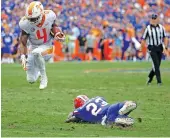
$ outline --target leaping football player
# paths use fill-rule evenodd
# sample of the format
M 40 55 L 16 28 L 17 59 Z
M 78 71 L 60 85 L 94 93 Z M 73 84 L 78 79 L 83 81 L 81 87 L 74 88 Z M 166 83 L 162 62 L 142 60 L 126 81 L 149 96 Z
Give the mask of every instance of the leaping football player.
M 48 55 L 52 53 L 52 43 L 54 39 L 61 41 L 64 40 L 64 35 L 55 22 L 56 20 L 56 14 L 51 10 L 44 10 L 43 6 L 40 2 L 36 1 L 32 1 L 27 7 L 25 16 L 20 19 L 19 25 L 22 31 L 20 38 L 20 49 L 21 59 L 22 65 L 24 70 L 26 70 L 27 80 L 29 83 L 33 83 L 41 76 L 40 84 L 39 89 L 43 89 L 47 87 L 47 85 L 48 81 L 46 72 L 44 56 Z M 54 31 L 55 29 L 56 27 L 56 32 Z
M 74 122 L 80 123 L 82 122 L 95 123 L 99 123 L 103 125 L 110 126 L 114 125 L 112 124 L 119 125 L 124 127 L 128 126 L 132 126 L 134 123 L 134 119 L 128 116 L 130 113 L 130 112 L 134 110 L 137 106 L 135 102 L 131 101 L 120 102 L 115 104 L 111 104 L 107 103 L 105 99 L 102 97 L 97 97 L 89 99 L 86 95 L 78 95 L 74 100 L 74 106 L 75 110 L 68 115 L 68 117 L 65 122 L 67 123 Z

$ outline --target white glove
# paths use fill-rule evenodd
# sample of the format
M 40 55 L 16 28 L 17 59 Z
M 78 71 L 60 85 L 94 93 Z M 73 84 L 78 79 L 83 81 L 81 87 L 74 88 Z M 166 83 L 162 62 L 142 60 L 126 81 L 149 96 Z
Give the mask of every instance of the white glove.
M 54 39 L 58 41 L 64 41 L 65 39 L 65 35 L 61 32 L 57 32 L 55 35 Z M 61 36 L 63 37 L 60 37 Z
M 27 70 L 26 65 L 26 56 L 25 55 L 21 55 L 21 60 L 22 66 L 24 70 Z

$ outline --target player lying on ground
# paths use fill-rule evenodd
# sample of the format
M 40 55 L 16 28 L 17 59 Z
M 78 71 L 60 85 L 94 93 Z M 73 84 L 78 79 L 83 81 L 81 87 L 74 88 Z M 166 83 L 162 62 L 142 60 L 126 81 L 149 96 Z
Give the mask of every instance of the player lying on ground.
M 120 125 L 124 127 L 126 126 L 130 126 L 134 124 L 134 119 L 127 116 L 131 113 L 130 112 L 134 110 L 137 106 L 135 102 L 131 101 L 120 102 L 115 104 L 111 104 L 107 103 L 105 99 L 102 97 L 97 97 L 89 99 L 86 95 L 78 95 L 74 100 L 74 104 L 75 110 L 69 114 L 69 115 L 66 121 L 65 121 L 66 123 L 75 122 L 79 123 L 83 122 L 94 123 L 99 123 L 103 125 L 107 125 L 110 126 L 114 124 L 116 125 Z
M 32 1 L 28 6 L 26 10 L 26 15 L 20 20 L 19 25 L 22 31 L 20 39 L 20 50 L 22 65 L 24 70 L 26 70 L 27 77 L 27 81 L 30 83 L 34 83 L 41 75 L 41 80 L 39 88 L 42 89 L 46 88 L 47 86 L 48 79 L 47 78 L 45 66 L 44 56 L 46 56 L 52 53 L 52 43 L 54 39 L 59 40 L 64 40 L 64 35 L 61 31 L 57 26 L 55 22 L 57 19 L 55 13 L 51 10 L 45 10 L 44 11 L 43 6 L 40 2 L 36 1 Z

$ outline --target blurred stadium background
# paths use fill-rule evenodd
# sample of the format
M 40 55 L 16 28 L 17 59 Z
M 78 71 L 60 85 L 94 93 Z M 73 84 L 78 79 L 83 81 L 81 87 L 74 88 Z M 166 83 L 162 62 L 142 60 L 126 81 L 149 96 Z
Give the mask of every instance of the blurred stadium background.
M 61 44 L 60 42 L 54 41 L 53 59 L 52 62 L 67 60 L 78 60 L 82 61 L 87 60 L 108 60 L 112 61 L 119 60 L 130 60 L 134 61 L 143 60 L 148 60 L 149 56 L 147 54 L 147 50 L 145 46 L 142 50 L 142 52 L 137 49 L 141 39 L 141 37 L 145 27 L 149 22 L 149 15 L 154 12 L 158 13 L 160 17 L 160 23 L 163 24 L 166 29 L 168 35 L 170 38 L 170 0 L 40 0 L 43 4 L 45 9 L 53 10 L 56 14 L 58 19 L 57 22 L 62 29 L 66 35 L 66 39 L 64 43 Z M 33 0 L 2 0 L 1 11 L 1 37 L 2 41 L 1 52 L 2 63 L 10 63 L 17 62 L 19 58 L 18 49 L 18 40 L 20 33 L 20 29 L 18 23 L 20 19 L 25 13 L 25 7 Z M 93 48 L 93 54 L 92 58 L 86 53 L 85 46 L 85 40 L 88 46 Z M 163 56 L 163 59 L 168 59 L 170 58 L 167 54 L 167 56 Z M 170 52 L 170 43 L 168 47 L 169 54 Z
M 75 137 L 79 136 L 84 137 L 89 136 L 93 137 L 104 136 L 135 136 L 133 137 L 145 136 L 149 137 L 158 136 L 163 137 L 170 136 L 170 107 L 170 93 L 169 89 L 170 79 L 170 69 L 169 62 L 170 56 L 163 56 L 164 61 L 162 63 L 161 70 L 163 85 L 159 88 L 154 80 L 151 86 L 145 85 L 148 72 L 151 67 L 151 62 L 137 62 L 140 61 L 145 61 L 149 59 L 146 46 L 141 52 L 137 49 L 143 32 L 145 27 L 149 22 L 149 15 L 154 12 L 158 13 L 160 17 L 160 23 L 165 26 L 168 35 L 170 38 L 170 0 L 40 0 L 43 4 L 45 9 L 49 9 L 54 11 L 58 18 L 57 22 L 66 35 L 66 41 L 62 43 L 54 41 L 53 59 L 48 62 L 57 62 L 56 64 L 47 64 L 47 72 L 49 80 L 48 84 L 48 88 L 42 91 L 38 90 L 39 81 L 32 85 L 27 82 L 25 78 L 25 73 L 20 64 L 1 64 L 1 78 L 2 82 L 1 91 L 1 99 L 2 103 L 1 112 L 1 121 L 2 137 L 9 137 L 13 136 L 18 137 L 42 137 L 71 136 Z M 132 114 L 136 122 L 132 128 L 123 129 L 114 127 L 109 128 L 94 124 L 67 124 L 63 122 L 67 117 L 68 113 L 73 109 L 73 99 L 79 94 L 85 94 L 90 97 L 99 96 L 105 97 L 109 103 L 114 103 L 119 101 L 130 100 L 138 101 L 138 108 Z M 2 41 L 1 53 L 2 63 L 19 63 L 18 40 L 20 33 L 20 29 L 18 25 L 19 20 L 25 13 L 25 8 L 32 0 L 1 0 L 1 37 Z M 92 60 L 85 52 L 85 39 L 91 45 L 94 51 Z M 135 62 L 58 62 L 59 61 L 85 61 L 93 60 L 97 61 L 105 60 L 110 61 L 125 61 L 129 60 Z M 168 49 L 170 53 L 170 43 Z

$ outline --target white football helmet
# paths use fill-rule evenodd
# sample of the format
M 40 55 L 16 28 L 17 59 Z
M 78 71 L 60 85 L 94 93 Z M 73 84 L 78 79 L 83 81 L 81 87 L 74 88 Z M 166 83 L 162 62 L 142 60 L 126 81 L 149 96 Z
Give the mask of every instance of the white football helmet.
M 25 15 L 29 21 L 33 24 L 37 25 L 41 22 L 44 10 L 43 5 L 40 3 L 42 2 L 34 1 L 30 3 L 26 9 L 26 15 Z

